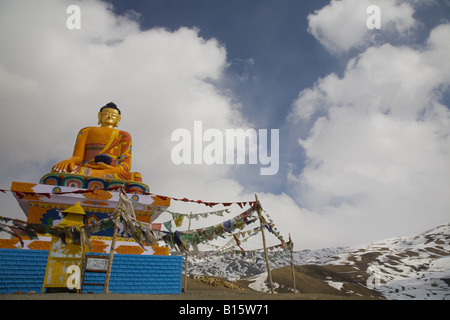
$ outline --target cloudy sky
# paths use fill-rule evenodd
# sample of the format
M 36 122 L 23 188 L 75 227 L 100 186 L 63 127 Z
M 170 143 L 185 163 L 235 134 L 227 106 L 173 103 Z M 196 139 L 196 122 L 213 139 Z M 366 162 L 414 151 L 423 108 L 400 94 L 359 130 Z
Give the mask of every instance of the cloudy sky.
M 388 237 L 413 234 L 449 222 L 450 196 L 450 1 L 446 0 L 315 0 L 308 1 L 286 0 L 151 0 L 147 1 L 51 0 L 40 1 L 1 0 L 0 7 L 0 92 L 2 113 L 0 131 L 0 188 L 9 189 L 12 181 L 37 182 L 57 162 L 71 156 L 76 135 L 81 127 L 97 125 L 98 109 L 113 100 L 123 112 L 119 129 L 129 131 L 133 139 L 133 170 L 141 172 L 152 192 L 175 197 L 227 202 L 253 200 L 255 193 L 285 237 L 290 233 L 298 249 L 364 244 Z M 174 164 L 170 154 L 177 143 L 171 140 L 172 133 L 180 127 L 194 133 L 194 121 L 202 121 L 203 130 L 216 129 L 225 135 L 226 129 L 279 129 L 279 171 L 273 175 L 260 175 L 261 164 Z M 2 216 L 25 218 L 11 194 L 1 194 Z M 368 29 L 367 24 L 374 13 L 366 8 L 375 4 L 379 7 L 380 29 Z M 67 28 L 73 15 L 66 10 L 71 4 L 80 7 L 79 29 Z M 179 204 L 173 204 L 176 210 L 191 210 Z

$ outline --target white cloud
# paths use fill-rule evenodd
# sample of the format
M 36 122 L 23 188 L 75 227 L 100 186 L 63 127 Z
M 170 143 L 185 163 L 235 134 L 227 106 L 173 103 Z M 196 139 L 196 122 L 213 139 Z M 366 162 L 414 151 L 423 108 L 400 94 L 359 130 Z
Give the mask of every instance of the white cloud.
M 355 236 L 368 239 L 382 235 L 388 236 L 414 232 L 447 222 L 450 203 L 450 172 L 447 167 L 450 160 L 450 111 L 441 102 L 443 90 L 448 90 L 450 72 L 448 58 L 450 52 L 447 39 L 450 35 L 450 24 L 432 30 L 425 50 L 416 50 L 406 47 L 397 47 L 387 44 L 377 47 L 371 47 L 349 62 L 342 78 L 333 73 L 321 79 L 312 87 L 302 91 L 294 103 L 290 119 L 296 123 L 302 124 L 312 120 L 314 124 L 307 137 L 298 141 L 307 154 L 307 165 L 299 176 L 290 175 L 290 179 L 297 189 L 299 197 L 298 202 L 313 212 L 331 219 L 324 219 L 325 226 L 331 226 L 330 221 L 335 221 L 336 240 L 348 241 Z M 341 232 L 348 234 L 340 239 Z
M 221 77 L 227 65 L 225 48 L 214 39 L 203 39 L 198 34 L 198 30 L 187 28 L 171 31 L 160 28 L 141 30 L 139 24 L 132 19 L 136 15 L 116 16 L 106 2 L 90 0 L 76 2 L 81 10 L 81 30 L 69 30 L 66 26 L 67 8 L 73 1 L 47 1 L 38 3 L 25 1 L 2 1 L 0 5 L 0 40 L 2 44 L 0 55 L 0 92 L 3 110 L 7 116 L 0 117 L 0 130 L 2 151 L 0 164 L 1 186 L 8 189 L 12 180 L 37 183 L 40 177 L 49 172 L 54 163 L 71 156 L 75 139 L 79 129 L 86 126 L 96 126 L 99 108 L 113 100 L 122 110 L 122 120 L 118 128 L 130 132 L 133 139 L 133 157 L 132 170 L 141 172 L 145 183 L 149 184 L 152 191 L 162 194 L 216 201 L 238 200 L 242 188 L 237 182 L 227 179 L 228 166 L 187 165 L 179 166 L 172 164 L 170 154 L 175 143 L 170 140 L 172 131 L 178 128 L 192 130 L 194 120 L 202 120 L 204 128 L 234 128 L 246 125 L 238 109 L 213 83 Z M 16 204 L 8 213 L 19 210 L 16 216 L 22 215 Z
M 330 4 L 316 11 L 312 14 L 308 15 L 309 31 L 328 51 L 335 54 L 346 52 L 354 48 L 360 49 L 368 46 L 377 43 L 381 31 L 383 35 L 392 34 L 403 36 L 407 36 L 409 32 L 417 24 L 413 16 L 414 10 L 408 3 L 389 0 L 379 0 L 375 1 L 365 0 L 331 0 Z M 366 24 L 367 20 L 373 13 L 367 12 L 367 8 L 372 5 L 377 5 L 380 9 L 381 30 L 375 30 L 368 29 Z

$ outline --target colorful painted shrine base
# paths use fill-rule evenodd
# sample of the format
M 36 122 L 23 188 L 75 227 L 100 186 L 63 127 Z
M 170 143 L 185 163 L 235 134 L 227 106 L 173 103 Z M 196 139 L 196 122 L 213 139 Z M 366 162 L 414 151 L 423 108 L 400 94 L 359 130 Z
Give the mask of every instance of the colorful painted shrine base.
M 115 246 L 115 253 L 122 254 L 149 255 L 169 255 L 169 247 L 160 247 L 156 244 L 152 246 L 144 246 L 145 251 L 130 238 L 118 237 Z M 18 238 L 15 237 L 11 239 L 0 239 L 0 248 L 5 249 L 17 249 L 40 250 L 50 250 L 51 244 L 51 236 L 45 235 L 40 235 L 38 240 L 23 239 L 24 244 L 23 248 Z M 111 245 L 111 237 L 106 237 L 92 236 L 90 240 L 93 248 L 92 253 L 104 253 L 109 254 Z
M 135 181 L 122 180 L 112 179 L 105 179 L 80 175 L 65 173 L 49 173 L 40 178 L 40 184 L 44 184 L 56 186 L 60 186 L 76 188 L 81 189 L 108 189 L 116 187 L 123 187 L 134 191 L 138 193 L 143 193 L 141 192 L 149 193 L 150 191 L 149 186 L 141 182 Z
M 79 201 L 85 212 L 88 224 L 110 217 L 116 208 L 119 200 L 119 192 L 100 190 L 89 192 L 75 193 L 88 190 L 76 188 L 43 184 L 38 184 L 19 182 L 12 182 L 11 189 L 27 218 L 28 223 L 55 225 L 59 224 L 63 219 L 61 212 Z M 163 199 L 153 195 L 127 194 L 128 198 L 133 201 L 137 220 L 146 223 L 151 224 L 161 214 L 161 210 L 167 208 L 170 204 L 170 198 Z M 169 248 L 154 246 L 141 248 L 133 239 L 125 234 L 119 229 L 118 236 L 114 252 L 122 254 L 155 255 L 169 255 Z M 93 246 L 93 252 L 100 253 L 109 253 L 113 232 L 113 227 L 97 233 L 90 238 Z M 39 240 L 24 239 L 24 249 L 39 250 L 49 250 L 51 235 L 39 235 Z M 22 248 L 18 238 L 11 239 L 0 239 L 0 248 Z

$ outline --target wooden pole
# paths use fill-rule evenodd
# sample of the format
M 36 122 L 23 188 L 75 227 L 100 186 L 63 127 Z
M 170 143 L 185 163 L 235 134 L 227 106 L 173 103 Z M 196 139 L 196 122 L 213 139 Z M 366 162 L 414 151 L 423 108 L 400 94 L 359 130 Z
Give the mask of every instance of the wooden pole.
M 115 225 L 114 230 L 113 237 L 111 242 L 111 246 L 109 255 L 109 259 L 108 266 L 105 278 L 104 290 L 104 294 L 109 292 L 109 284 L 111 273 L 113 260 L 114 254 L 114 250 L 118 231 L 118 227 L 117 225 L 119 217 L 118 213 L 117 216 L 114 220 Z M 123 189 L 121 187 L 120 192 L 123 192 Z
M 111 273 L 113 260 L 114 252 L 115 245 L 118 231 L 118 229 L 117 224 L 114 228 L 114 232 L 113 237 L 111 242 L 111 246 L 109 255 L 109 259 L 108 266 L 105 279 L 104 289 L 104 293 L 108 293 L 109 289 L 109 284 Z
M 294 245 L 291 239 L 291 236 L 289 232 L 290 253 L 291 255 L 291 262 L 292 274 L 294 289 L 294 293 L 297 293 L 296 283 L 295 274 L 294 266 L 293 255 L 293 247 Z
M 188 291 L 187 290 L 187 273 L 188 255 L 188 251 L 186 251 L 185 254 L 185 259 L 184 274 L 185 278 L 184 279 L 184 292 Z M 189 216 L 189 220 L 188 231 L 190 231 L 191 223 L 191 216 Z M 192 215 L 192 212 L 191 213 Z
M 274 290 L 273 285 L 271 272 L 268 257 L 267 249 L 266 244 L 264 231 L 265 221 L 263 217 L 262 218 L 261 207 L 257 196 L 255 193 L 256 204 L 258 207 L 258 214 L 260 222 L 260 228 L 262 235 L 263 245 L 265 257 L 266 264 L 271 292 L 271 294 L 274 294 Z

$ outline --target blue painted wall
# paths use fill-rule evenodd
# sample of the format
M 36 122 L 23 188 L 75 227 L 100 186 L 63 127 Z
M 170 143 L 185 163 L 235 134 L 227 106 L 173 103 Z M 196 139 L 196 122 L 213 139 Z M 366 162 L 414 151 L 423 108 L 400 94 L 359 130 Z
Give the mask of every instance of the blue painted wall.
M 182 256 L 156 256 L 117 254 L 114 257 L 109 289 L 113 293 L 133 293 L 156 294 L 181 294 L 182 262 Z M 48 251 L 40 250 L 0 249 L 0 293 L 12 293 L 18 291 L 25 293 L 31 291 L 41 292 L 47 261 Z M 86 273 L 85 279 L 85 283 L 104 283 L 105 273 Z M 83 293 L 91 292 L 98 293 L 103 293 L 103 286 L 84 286 Z

